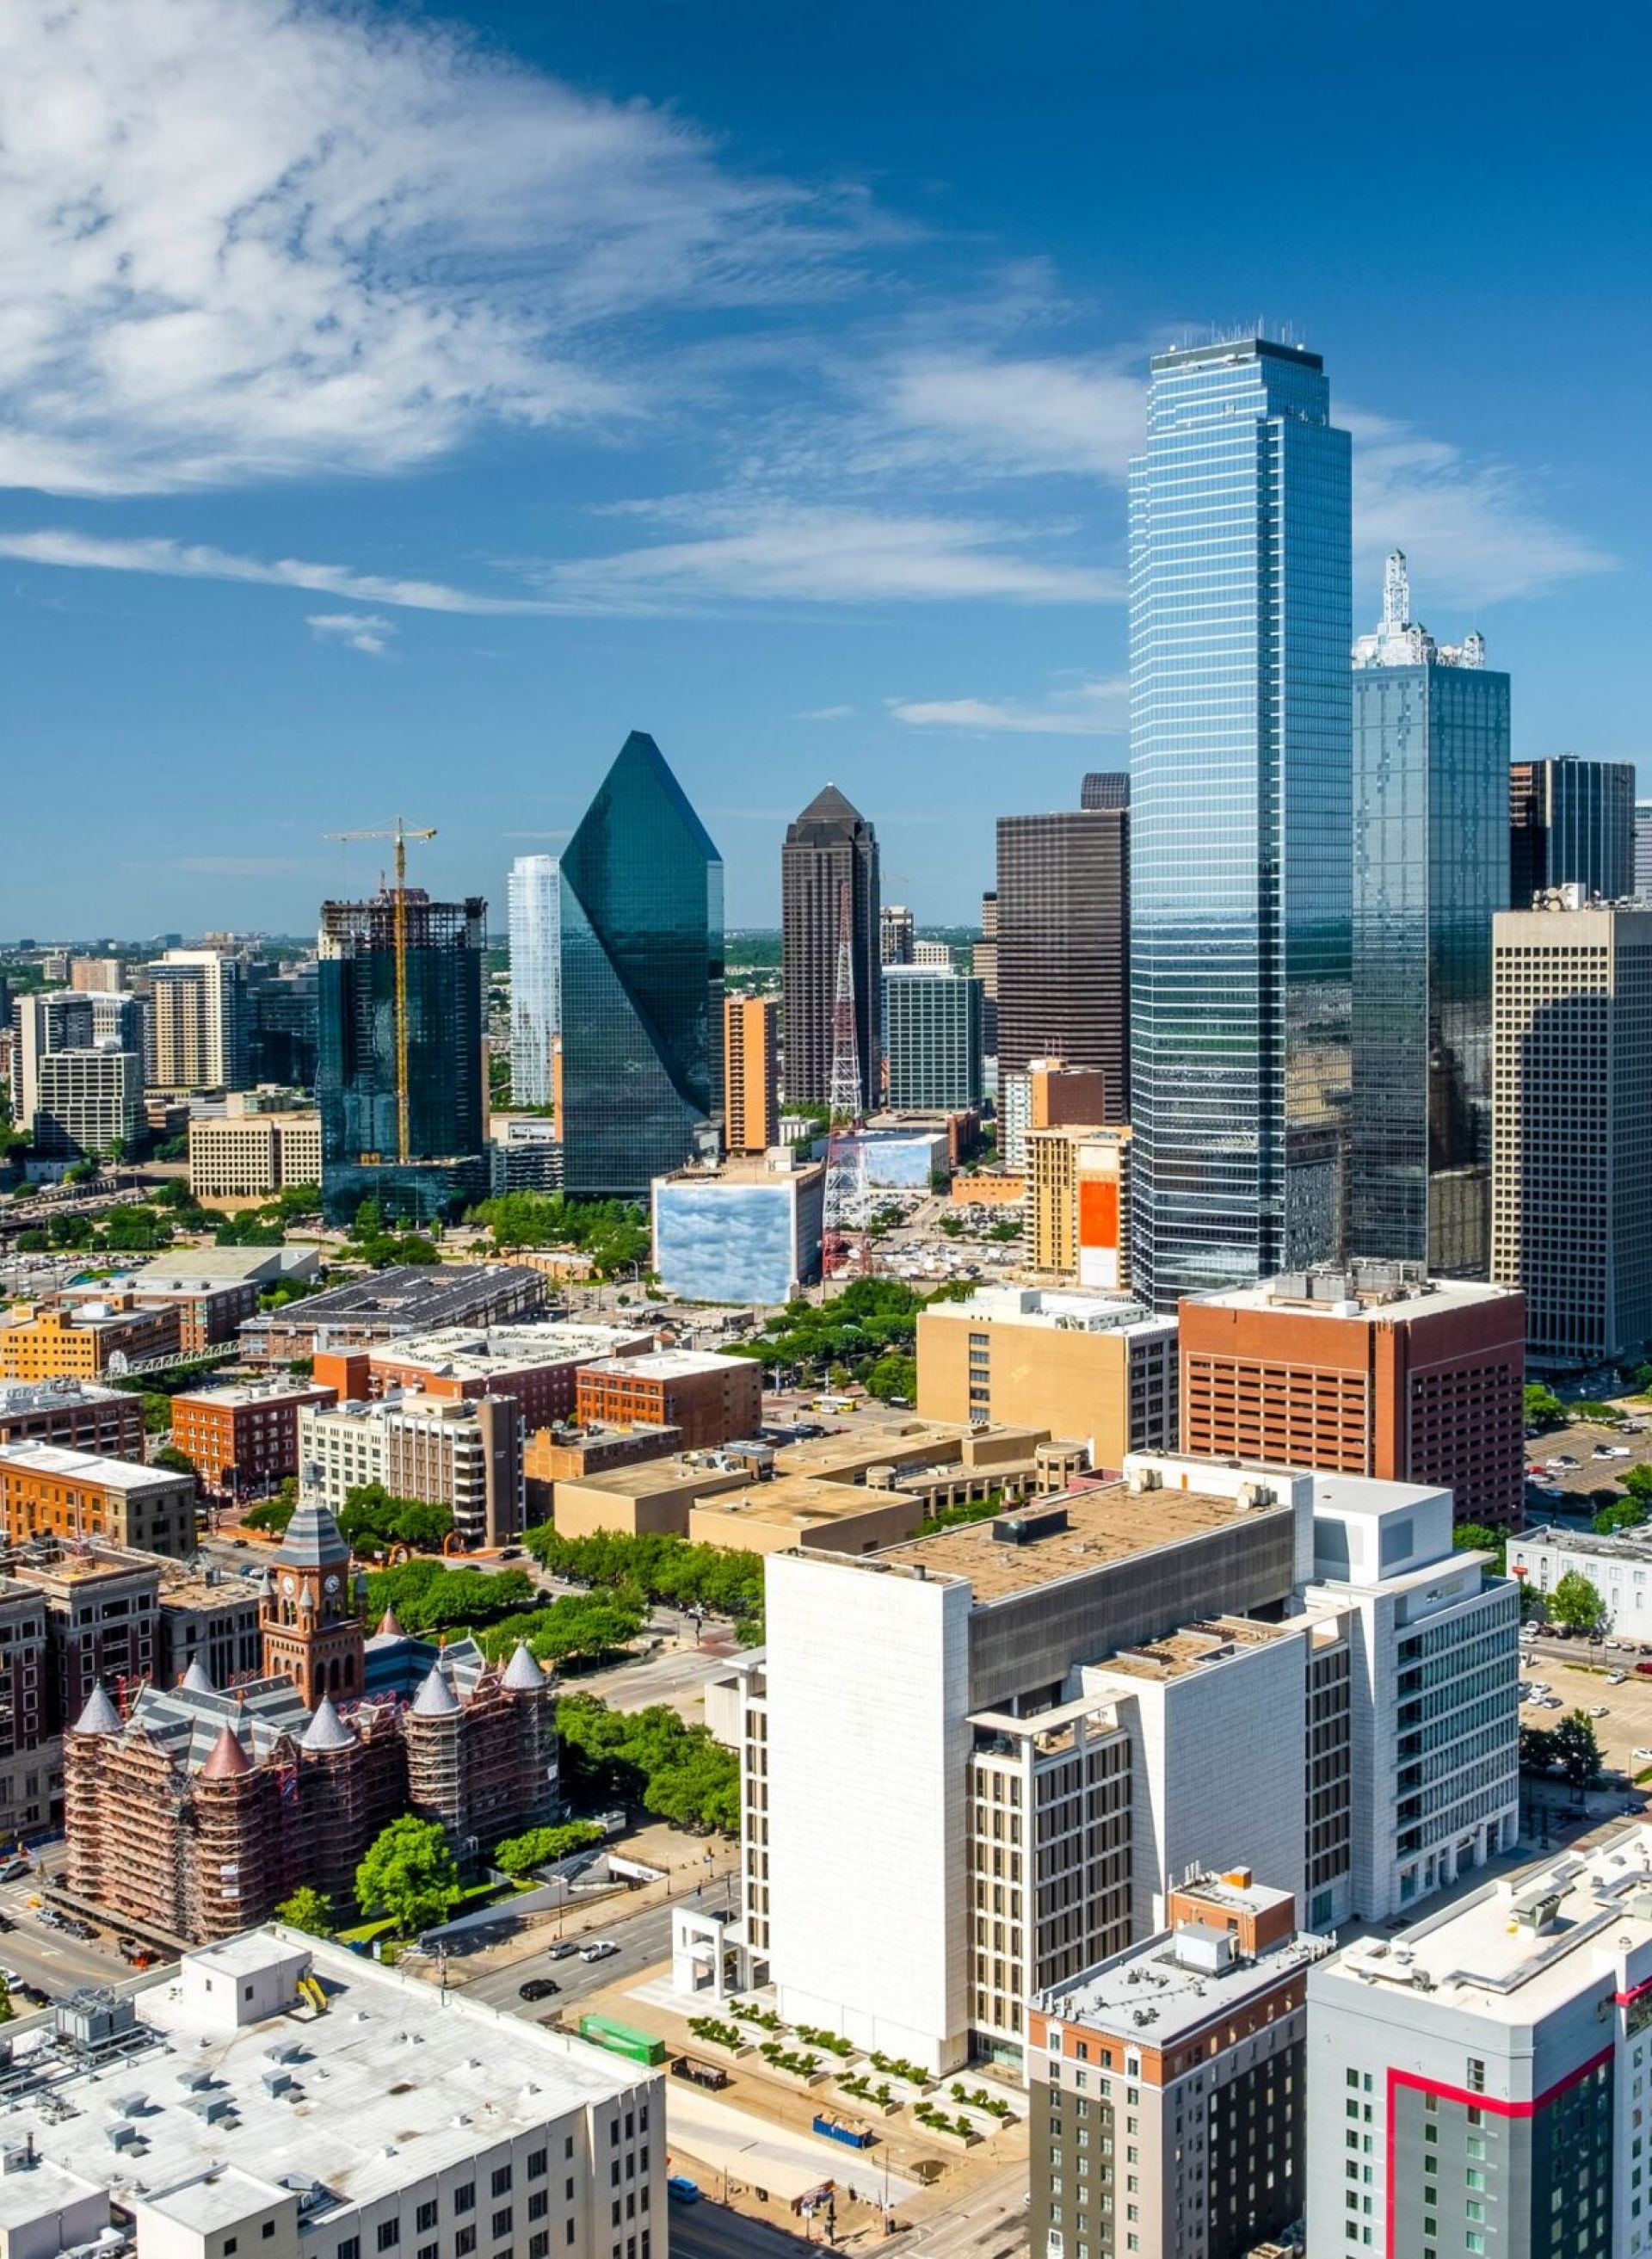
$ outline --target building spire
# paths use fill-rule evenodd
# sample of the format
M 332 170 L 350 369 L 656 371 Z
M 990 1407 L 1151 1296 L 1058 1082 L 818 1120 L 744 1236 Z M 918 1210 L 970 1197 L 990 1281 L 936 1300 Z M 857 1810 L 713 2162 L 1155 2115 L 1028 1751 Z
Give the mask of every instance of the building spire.
M 1396 549 L 1389 553 L 1385 568 L 1383 623 L 1385 630 L 1397 632 L 1410 624 L 1410 601 L 1407 562 L 1404 551 Z

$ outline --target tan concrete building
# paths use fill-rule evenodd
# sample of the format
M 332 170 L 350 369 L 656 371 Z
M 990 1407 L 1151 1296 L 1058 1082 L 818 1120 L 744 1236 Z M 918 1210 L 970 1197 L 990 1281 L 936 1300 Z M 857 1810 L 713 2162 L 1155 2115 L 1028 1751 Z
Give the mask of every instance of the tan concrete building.
M 495 1546 L 509 1542 L 523 1528 L 522 1415 L 515 1398 L 504 1395 L 440 1399 L 416 1393 L 372 1401 L 300 1408 L 299 1448 L 302 1462 L 319 1469 L 319 1496 L 335 1514 L 345 1506 L 350 1489 L 378 1482 L 396 1497 L 445 1507 L 452 1514 L 456 1536 L 464 1547 Z
M 1170 1450 L 1177 1435 L 1177 1330 L 1175 1319 L 1154 1315 L 1129 1300 L 1037 1288 L 991 1287 L 961 1303 L 935 1303 L 920 1314 L 917 1330 L 918 1411 L 926 1419 L 1015 1423 L 1086 1443 L 1093 1470 L 1116 1472 L 1129 1451 Z
M 581 1479 L 559 1480 L 555 1486 L 554 1522 L 559 1536 L 576 1539 L 606 1533 L 627 1536 L 687 1536 L 691 1509 L 698 1500 L 723 1493 L 744 1492 L 750 1485 L 751 1476 L 744 1467 L 707 1460 L 695 1462 L 677 1456 L 642 1464 L 618 1468 Z
M 16 1443 L 0 1449 L 0 1518 L 7 1544 L 18 1545 L 37 1536 L 105 1541 L 117 1546 L 179 1559 L 193 1553 L 197 1541 L 195 1477 L 38 1443 Z
M 867 1553 L 918 1535 L 924 1517 L 922 1499 L 902 1490 L 885 1490 L 799 1477 L 783 1477 L 733 1493 L 704 1496 L 690 1507 L 687 1534 L 691 1542 L 764 1554 L 801 1547 L 849 1554 Z
M 552 1519 L 557 1486 L 661 1459 L 674 1454 L 681 1445 L 680 1431 L 672 1426 L 620 1428 L 556 1425 L 538 1429 L 523 1442 L 523 1464 L 526 1512 L 530 1524 Z
M 772 997 L 730 994 L 724 999 L 724 1094 L 727 1148 L 731 1156 L 759 1156 L 779 1142 L 779 1001 Z
M 1028 1177 L 1027 1235 L 1029 1265 L 1041 1279 L 1073 1284 L 1090 1292 L 1117 1293 L 1129 1289 L 1129 1158 L 1132 1133 L 1129 1127 L 1062 1126 L 1030 1129 L 1027 1135 Z
M 319 1186 L 321 1172 L 321 1130 L 318 1113 L 295 1111 L 192 1118 L 189 1132 L 189 1184 L 192 1192 L 199 1201 L 265 1200 L 288 1187 Z
M 0 1326 L 0 1379 L 41 1381 L 60 1378 L 96 1379 L 108 1372 L 117 1356 L 127 1364 L 180 1351 L 182 1315 L 176 1305 L 141 1306 L 130 1296 L 104 1295 L 95 1301 L 26 1307 Z
M 646 1355 L 603 1359 L 582 1365 L 578 1372 L 575 1414 L 580 1423 L 674 1425 L 680 1429 L 685 1447 L 695 1450 L 754 1436 L 762 1421 L 762 1367 L 757 1359 L 683 1350 L 663 1350 Z
M 1371 1260 L 1182 1301 L 1179 1311 L 1181 1448 L 1192 1457 L 1247 1460 L 1449 1487 L 1456 1520 L 1509 1528 L 1522 1514 L 1526 1303 L 1520 1292 L 1479 1282 L 1429 1280 L 1418 1265 Z

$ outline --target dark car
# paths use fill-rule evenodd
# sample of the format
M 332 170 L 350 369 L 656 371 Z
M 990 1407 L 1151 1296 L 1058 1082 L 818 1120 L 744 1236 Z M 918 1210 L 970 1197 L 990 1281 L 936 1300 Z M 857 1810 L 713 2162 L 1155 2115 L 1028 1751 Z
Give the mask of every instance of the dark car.
M 561 1988 L 555 1979 L 540 1977 L 529 1979 L 519 1987 L 518 1997 L 525 2002 L 537 2002 L 558 1994 Z

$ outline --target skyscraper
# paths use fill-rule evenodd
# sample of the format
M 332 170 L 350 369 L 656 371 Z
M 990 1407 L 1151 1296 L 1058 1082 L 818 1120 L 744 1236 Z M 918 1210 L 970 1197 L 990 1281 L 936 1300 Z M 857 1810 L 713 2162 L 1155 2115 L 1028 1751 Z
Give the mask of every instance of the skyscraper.
M 1088 772 L 1084 777 L 1081 787 L 1080 805 L 1083 809 L 1128 809 L 1129 805 L 1129 776 L 1128 771 Z
M 732 1156 L 759 1157 L 779 1143 L 779 1006 L 774 997 L 737 994 L 726 997 L 724 1011 L 724 1100 L 727 1149 Z
M 851 948 L 861 1088 L 867 1104 L 876 1103 L 881 1053 L 879 865 L 874 827 L 830 783 L 788 827 L 782 852 L 783 985 L 785 1091 L 787 1101 L 824 1105 L 830 1098 L 834 991 L 842 888 L 849 885 L 852 919 Z
M 1634 763 L 1601 761 L 1565 754 L 1535 762 L 1513 764 L 1509 771 L 1510 901 L 1514 909 L 1528 909 L 1535 892 L 1573 884 L 1608 902 L 1628 898 L 1635 886 L 1635 772 Z
M 511 1098 L 517 1106 L 545 1106 L 552 1101 L 552 1044 L 560 1029 L 560 907 L 557 859 L 543 853 L 516 858 L 508 881 L 509 938 L 511 990 Z
M 879 952 L 881 965 L 908 964 L 915 961 L 915 944 L 914 915 L 910 909 L 903 905 L 886 904 L 881 908 L 879 918 Z
M 1437 1276 L 1484 1279 L 1489 1260 L 1491 1138 L 1491 934 L 1506 886 L 1510 689 L 1508 675 L 1485 668 L 1484 639 L 1471 633 L 1460 646 L 1442 645 L 1411 617 L 1405 555 L 1388 558 L 1381 627 L 1354 645 L 1354 1097 L 1349 1216 L 1351 1252 L 1423 1264 Z
M 247 1081 L 247 1016 L 245 969 L 241 960 L 217 950 L 175 948 L 149 966 L 153 1015 L 156 1085 L 178 1091 L 243 1088 Z
M 1152 361 L 1147 448 L 1130 473 L 1131 755 L 1130 996 L 1135 1280 L 1154 1303 L 1256 1279 L 1331 1255 L 1340 1241 L 1350 1038 L 1351 521 L 1349 435 L 1330 424 L 1328 386 L 1319 355 L 1250 336 L 1164 353 Z
M 1652 801 L 1637 801 L 1634 807 L 1634 892 L 1637 901 L 1652 901 Z
M 1646 1068 L 1652 1053 L 1652 909 L 1590 906 L 1580 887 L 1551 893 L 1540 909 L 1500 913 L 1494 923 L 1493 1279 L 1527 1293 L 1528 1355 L 1554 1370 L 1584 1371 L 1603 1360 L 1639 1355 L 1652 1336 L 1652 1108 Z
M 995 889 L 986 890 L 981 896 L 980 938 L 973 948 L 972 970 L 981 979 L 983 988 L 983 1042 L 986 1058 L 996 1060 L 998 1051 L 998 900 Z
M 922 1112 L 979 1108 L 983 1099 L 983 987 L 979 977 L 962 975 L 948 966 L 891 966 L 884 972 L 884 1007 L 888 1075 L 887 1104 L 893 1109 Z
M 563 1005 L 561 1125 L 566 1190 L 579 1197 L 647 1198 L 650 1183 L 698 1154 L 715 1158 L 723 1135 L 723 861 L 651 735 L 633 730 L 625 741 L 560 859 L 561 976 Z
M 1107 1080 L 1108 1120 L 1122 1122 L 1129 1110 L 1129 814 L 1123 807 L 1109 807 L 1000 817 L 997 825 L 997 918 L 998 1053 L 1000 1073 L 1024 1072 L 1032 1058 L 1057 1055 L 1070 1065 L 1101 1070 Z
M 405 889 L 407 1152 L 401 1153 L 401 1091 L 395 892 L 388 887 L 372 901 L 324 902 L 319 933 L 317 1100 L 322 1128 L 324 1209 L 329 1222 L 350 1222 L 364 1199 L 379 1200 L 388 1219 L 433 1221 L 486 1195 L 484 1058 L 486 906 L 481 897 L 458 902 L 432 901 L 422 888 Z

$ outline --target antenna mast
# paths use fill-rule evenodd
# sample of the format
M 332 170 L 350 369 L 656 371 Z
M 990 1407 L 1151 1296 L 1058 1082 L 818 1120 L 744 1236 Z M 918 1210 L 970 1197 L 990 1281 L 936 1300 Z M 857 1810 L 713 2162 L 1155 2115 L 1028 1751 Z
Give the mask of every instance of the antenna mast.
M 843 1267 L 849 1256 L 849 1236 L 856 1222 L 865 1219 L 865 1156 L 860 1136 L 863 1109 L 854 976 L 852 892 L 848 878 L 840 882 L 832 1022 L 832 1051 L 829 1100 L 830 1121 L 823 1200 L 822 1272 L 829 1276 Z

